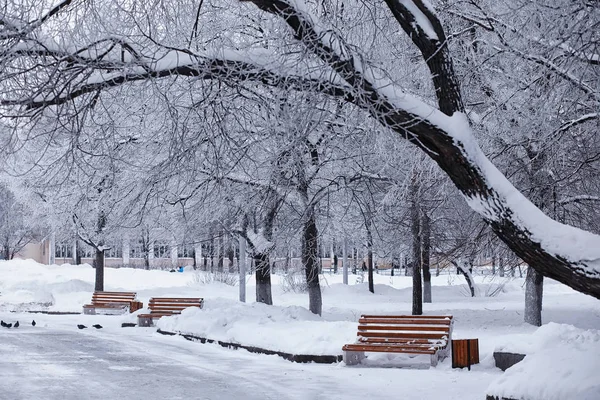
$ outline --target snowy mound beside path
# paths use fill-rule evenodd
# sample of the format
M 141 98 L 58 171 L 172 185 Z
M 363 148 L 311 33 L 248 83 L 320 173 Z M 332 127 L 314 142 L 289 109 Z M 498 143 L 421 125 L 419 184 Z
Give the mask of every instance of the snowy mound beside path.
M 563 400 L 567 399 L 588 400 L 600 400 L 600 331 L 591 329 L 586 331 L 567 324 L 550 323 L 541 327 L 531 335 L 511 335 L 511 343 L 497 347 L 498 350 L 528 354 L 524 360 L 511 367 L 488 387 L 487 394 L 499 397 L 523 400 Z
M 357 322 L 347 321 L 327 321 L 309 312 L 306 308 L 297 306 L 281 307 L 255 303 L 249 304 L 221 298 L 205 300 L 204 309 L 191 308 L 184 310 L 181 315 L 161 318 L 157 323 L 157 327 L 166 331 L 186 333 L 205 338 L 254 346 L 266 349 L 297 354 L 330 355 L 340 355 L 343 344 L 355 342 Z

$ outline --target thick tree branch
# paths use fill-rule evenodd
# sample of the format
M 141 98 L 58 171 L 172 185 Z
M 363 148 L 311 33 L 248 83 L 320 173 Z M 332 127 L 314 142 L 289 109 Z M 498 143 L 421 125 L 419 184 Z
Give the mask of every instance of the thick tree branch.
M 454 112 L 464 112 L 464 108 L 459 83 L 454 71 L 452 60 L 449 54 L 446 37 L 441 23 L 432 9 L 419 0 L 386 0 L 388 7 L 402 28 L 421 52 L 431 73 L 440 111 L 451 116 Z

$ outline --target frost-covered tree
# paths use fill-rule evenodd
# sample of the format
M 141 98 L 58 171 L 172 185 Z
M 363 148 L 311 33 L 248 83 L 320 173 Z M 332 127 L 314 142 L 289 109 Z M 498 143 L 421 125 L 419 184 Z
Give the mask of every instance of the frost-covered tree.
M 43 232 L 43 222 L 39 219 L 41 215 L 37 212 L 33 212 L 32 207 L 19 198 L 5 185 L 0 182 L 0 253 L 3 259 L 8 260 L 12 259 L 28 244 L 35 240 L 39 240 L 42 236 Z
M 597 180 L 586 172 L 593 166 L 598 150 L 594 139 L 598 124 L 598 68 L 597 39 L 598 11 L 586 2 L 558 1 L 551 4 L 514 0 L 499 3 L 481 0 L 464 4 L 446 2 L 445 9 L 455 31 L 460 33 L 453 37 L 458 56 L 458 74 L 464 74 L 463 85 L 469 98 L 471 114 L 483 133 L 487 151 L 503 171 L 513 177 L 513 182 L 546 214 L 563 221 L 568 213 L 559 213 L 561 197 L 568 198 L 574 195 L 593 199 L 595 192 L 589 190 Z M 541 325 L 542 277 L 535 267 L 527 270 L 525 321 L 537 325 Z M 570 217 L 569 222 L 589 230 L 588 218 L 580 220 Z M 593 207 L 593 201 L 584 200 L 582 206 Z M 587 142 L 585 148 L 576 142 Z M 582 186 L 581 179 L 589 183 Z
M 558 280 L 584 293 L 600 298 L 600 236 L 551 219 L 517 190 L 483 153 L 466 116 L 459 78 L 455 73 L 445 31 L 432 6 L 423 0 L 388 0 L 371 4 L 353 3 L 342 12 L 319 16 L 319 4 L 297 0 L 255 0 L 230 3 L 228 7 L 202 9 L 197 14 L 189 11 L 199 9 L 194 2 L 179 2 L 172 11 L 159 7 L 149 8 L 138 2 L 115 2 L 112 7 L 122 9 L 121 13 L 100 13 L 92 6 L 52 17 L 63 23 L 38 23 L 39 16 L 26 15 L 25 19 L 6 12 L 7 26 L 20 26 L 23 33 L 17 40 L 11 31 L 4 47 L 1 101 L 7 113 L 24 116 L 58 110 L 64 113 L 93 107 L 99 98 L 113 94 L 115 87 L 128 88 L 138 87 L 140 81 L 155 82 L 163 78 L 175 85 L 180 82 L 173 77 L 188 77 L 198 88 L 207 80 L 215 80 L 244 89 L 249 81 L 288 90 L 319 92 L 355 105 L 363 114 L 378 121 L 425 152 L 449 177 L 473 209 L 480 214 L 498 236 L 520 257 L 541 274 Z M 407 40 L 398 35 L 398 30 L 404 31 L 422 56 L 431 78 L 425 85 L 435 97 L 438 106 L 407 91 L 402 78 L 405 71 L 396 56 L 395 49 L 406 45 Z M 200 23 L 190 23 L 193 35 L 172 35 L 169 18 L 161 18 L 170 12 L 180 12 L 173 29 L 180 33 L 185 11 Z M 227 23 L 230 36 L 217 38 L 210 34 L 218 11 L 223 14 L 218 23 Z M 245 29 L 244 18 L 260 19 L 260 33 Z M 597 82 L 584 82 L 578 86 L 586 95 L 595 96 Z M 94 24 L 96 40 L 90 40 L 88 31 L 79 22 Z M 374 24 L 386 28 L 376 36 L 396 39 L 366 41 L 375 37 Z M 256 42 L 267 41 L 269 46 L 255 47 Z

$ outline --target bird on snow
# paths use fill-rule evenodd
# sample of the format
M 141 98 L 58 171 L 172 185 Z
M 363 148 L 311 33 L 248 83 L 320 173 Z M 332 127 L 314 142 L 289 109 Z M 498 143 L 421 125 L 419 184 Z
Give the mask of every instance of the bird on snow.
M 87 328 L 85 325 L 79 324 L 76 326 L 80 329 L 84 329 Z
M 31 325 L 35 327 L 36 325 L 36 323 L 34 319 L 31 324 Z
M 14 328 L 18 328 L 20 324 L 19 325 L 19 321 L 18 321 L 14 324 Z
M 11 328 L 13 324 L 11 323 L 7 323 L 9 324 L 5 324 L 5 327 L 10 328 Z
M 7 327 L 7 324 L 2 320 L 0 320 L 0 326 L 5 327 Z
M 102 329 L 103 327 L 99 324 L 95 324 L 91 326 L 95 327 L 94 328 L 98 329 Z

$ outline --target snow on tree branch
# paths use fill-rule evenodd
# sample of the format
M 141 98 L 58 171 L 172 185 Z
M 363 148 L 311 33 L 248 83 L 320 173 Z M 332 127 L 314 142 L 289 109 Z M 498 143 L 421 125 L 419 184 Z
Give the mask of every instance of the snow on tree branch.
M 467 200 L 468 204 L 485 219 L 500 238 L 522 259 L 544 275 L 565 283 L 577 290 L 600 298 L 600 236 L 554 221 L 522 195 L 490 161 L 483 153 L 463 112 L 461 93 L 440 23 L 428 4 L 423 1 L 387 1 L 388 6 L 406 33 L 410 35 L 415 32 L 420 35 L 415 42 L 431 72 L 439 109 L 407 93 L 387 76 L 384 71 L 375 67 L 346 43 L 335 29 L 326 25 L 310 12 L 306 3 L 300 0 L 239 0 L 252 2 L 260 9 L 279 18 L 286 23 L 299 43 L 329 69 L 319 68 L 317 78 L 306 71 L 298 72 L 292 65 L 279 63 L 276 69 L 270 69 L 269 60 L 262 53 L 259 58 L 250 52 L 242 53 L 230 51 L 211 54 L 172 50 L 145 59 L 142 66 L 135 62 L 128 63 L 121 69 L 105 71 L 97 65 L 110 59 L 110 53 L 91 63 L 79 66 L 77 72 L 70 72 L 68 62 L 57 61 L 48 68 L 58 68 L 48 75 L 53 76 L 34 98 L 1 99 L 4 105 L 20 105 L 31 108 L 62 104 L 79 96 L 129 82 L 171 76 L 185 76 L 204 79 L 226 79 L 234 83 L 252 81 L 294 90 L 314 90 L 352 102 L 365 110 L 375 119 L 419 147 L 441 167 Z
M 14 56 L 51 57 L 51 61 L 43 66 L 55 70 L 50 79 L 42 85 L 44 91 L 32 97 L 3 98 L 0 103 L 4 105 L 18 105 L 31 109 L 63 104 L 80 96 L 130 82 L 177 76 L 195 77 L 202 79 L 221 79 L 230 82 L 253 81 L 286 89 L 303 90 L 313 90 L 353 102 L 353 95 L 334 73 L 330 73 L 325 76 L 317 71 L 300 71 L 301 75 L 292 73 L 299 66 L 283 65 L 284 73 L 272 70 L 270 66 L 279 64 L 273 62 L 273 55 L 265 51 L 253 52 L 242 52 L 223 50 L 218 50 L 196 53 L 185 50 L 172 50 L 156 54 L 152 57 L 144 57 L 136 52 L 133 46 L 119 40 L 105 39 L 85 48 L 70 52 L 58 49 L 55 45 L 24 42 L 11 51 Z M 124 59 L 122 52 L 118 51 L 118 58 L 113 54 L 117 43 L 128 50 L 129 56 Z M 109 45 L 105 48 L 98 47 L 99 44 Z
M 558 203 L 564 205 L 564 204 L 575 203 L 579 203 L 589 201 L 596 202 L 600 202 L 600 196 L 580 195 L 578 196 L 574 196 L 565 198 L 558 200 Z

